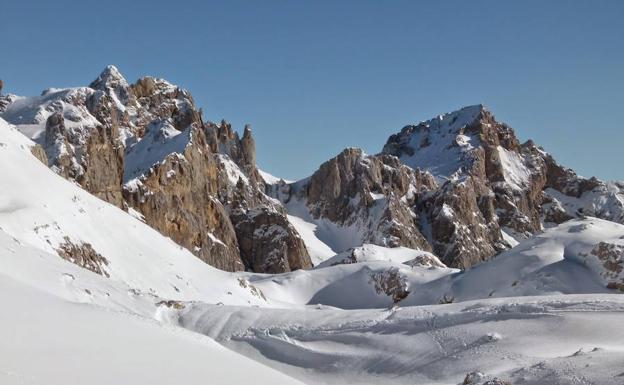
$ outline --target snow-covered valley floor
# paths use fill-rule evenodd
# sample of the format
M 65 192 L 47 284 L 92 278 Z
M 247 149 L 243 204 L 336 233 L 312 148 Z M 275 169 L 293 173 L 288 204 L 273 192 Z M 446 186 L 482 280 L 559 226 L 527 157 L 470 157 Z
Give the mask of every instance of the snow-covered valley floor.
M 624 320 L 624 297 L 619 295 L 569 295 L 561 296 L 508 298 L 471 301 L 455 304 L 383 309 L 349 311 L 323 307 L 295 310 L 221 306 L 193 304 L 181 311 L 179 321 L 184 327 L 212 337 L 224 345 L 308 383 L 330 384 L 343 383 L 400 384 L 460 384 L 468 372 L 476 371 L 510 380 L 516 384 L 624 384 L 624 331 L 620 326 Z

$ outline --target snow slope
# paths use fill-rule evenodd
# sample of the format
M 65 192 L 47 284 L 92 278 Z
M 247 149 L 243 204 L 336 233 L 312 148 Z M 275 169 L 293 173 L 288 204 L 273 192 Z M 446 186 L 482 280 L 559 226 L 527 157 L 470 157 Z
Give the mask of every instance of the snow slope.
M 214 269 L 130 215 L 92 196 L 55 174 L 30 154 L 31 142 L 0 118 L 0 161 L 8 167 L 3 168 L 0 193 L 0 297 L 5 308 L 0 319 L 0 384 L 82 384 L 136 383 L 140 384 L 205 383 L 207 379 L 220 383 L 243 383 L 251 376 L 259 383 L 293 384 L 297 381 L 225 349 L 213 341 L 170 324 L 169 312 L 181 300 L 202 300 L 212 303 L 267 304 L 257 291 L 239 276 Z M 69 240 L 76 244 L 88 243 L 108 261 L 102 267 L 109 277 L 95 273 L 64 260 L 57 255 L 58 246 Z
M 281 201 L 288 213 L 289 220 L 304 240 L 312 261 L 316 266 L 331 257 L 350 248 L 361 246 L 363 242 L 366 226 L 355 223 L 350 226 L 342 226 L 332 222 L 325 218 L 320 218 L 316 219 L 311 216 L 305 201 L 294 196 L 286 202 Z M 306 179 L 293 183 L 294 188 L 300 188 L 305 183 Z
M 114 280 L 119 281 L 140 292 L 149 293 L 168 299 L 191 300 L 201 300 L 213 303 L 252 304 L 265 305 L 266 301 L 250 290 L 240 285 L 236 275 L 227 273 L 208 266 L 188 251 L 179 246 L 150 227 L 121 210 L 98 199 L 52 172 L 29 153 L 29 147 L 32 143 L 14 128 L 0 118 L 0 163 L 8 165 L 3 171 L 0 193 L 0 228 L 23 243 L 53 254 L 68 240 L 77 245 L 88 243 L 109 262 L 101 268 Z
M 208 378 L 213 383 L 245 383 L 252 374 L 256 384 L 293 384 L 297 381 L 251 360 L 230 351 L 213 341 L 175 326 L 165 326 L 153 320 L 124 312 L 114 311 L 101 307 L 69 302 L 16 281 L 2 273 L 0 277 L 0 296 L 4 309 L 0 318 L 0 383 L 7 385 L 18 384 L 164 384 L 180 383 L 187 384 L 205 384 Z

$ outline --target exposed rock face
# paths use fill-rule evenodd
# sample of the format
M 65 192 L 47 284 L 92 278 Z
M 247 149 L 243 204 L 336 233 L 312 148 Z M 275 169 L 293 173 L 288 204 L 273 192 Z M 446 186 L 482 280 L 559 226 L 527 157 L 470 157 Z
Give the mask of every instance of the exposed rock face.
M 265 273 L 277 273 L 312 267 L 304 242 L 284 215 L 267 207 L 262 207 L 244 211 L 240 211 L 232 216 L 236 227 L 236 231 L 240 244 L 241 256 L 246 265 L 253 271 Z
M 618 290 L 624 292 L 624 244 L 619 244 L 607 242 L 600 242 L 593 248 L 589 254 L 582 256 L 586 265 L 591 269 L 597 272 L 608 288 Z
M 205 137 L 202 130 L 198 128 L 189 128 L 178 135 L 184 136 L 187 143 L 180 153 L 167 154 L 161 162 L 153 165 L 148 162 L 148 168 L 135 179 L 127 180 L 124 186 L 124 197 L 128 205 L 143 214 L 146 222 L 181 245 L 192 251 L 206 262 L 216 267 L 229 271 L 242 270 L 244 266 L 239 256 L 236 236 L 225 209 L 216 198 L 218 166 L 211 152 L 207 149 Z M 145 134 L 167 143 L 160 125 L 152 125 Z M 138 147 L 129 150 L 139 151 L 138 160 L 144 159 L 144 155 Z M 128 158 L 130 162 L 135 161 L 130 151 Z M 130 177 L 133 170 L 126 170 Z M 171 126 L 167 126 L 171 130 L 176 130 Z
M 31 148 L 31 153 L 46 166 L 48 165 L 48 160 L 45 151 L 40 145 L 37 144 L 32 147 Z
M 174 125 L 179 131 L 199 121 L 199 114 L 195 107 L 194 102 L 189 92 L 181 89 L 162 79 L 157 79 L 150 77 L 145 77 L 138 80 L 135 84 L 131 86 L 131 91 L 137 102 L 140 107 L 136 110 L 135 124 L 139 130 L 150 122 L 157 120 L 171 119 Z
M 282 272 L 311 266 L 307 251 L 295 229 L 291 226 L 280 203 L 264 195 L 264 183 L 255 165 L 255 145 L 249 125 L 245 128 L 242 140 L 227 122 L 203 124 L 190 93 L 162 79 L 143 77 L 131 86 L 114 66 L 109 66 L 87 87 L 46 91 L 26 106 L 14 104 L 11 95 L 0 98 L 7 107 L 2 117 L 15 124 L 45 125 L 45 133 L 34 138 L 45 150 L 46 156 L 35 150 L 58 174 L 76 182 L 95 195 L 125 209 L 135 209 L 147 223 L 190 250 L 207 263 L 226 270 L 258 269 L 264 272 Z M 249 230 L 254 235 L 251 240 L 238 238 L 247 236 Z
M 389 247 L 404 246 L 417 249 L 430 250 L 429 244 L 418 228 L 419 215 L 409 208 L 419 194 L 433 188 L 435 184 L 430 175 L 413 170 L 401 164 L 397 158 L 385 155 L 367 156 L 361 150 L 350 148 L 323 164 L 303 186 L 295 188 L 291 193 L 306 201 L 311 214 L 315 218 L 326 218 L 342 226 L 355 226 L 362 232 L 362 243 L 372 243 Z
M 124 148 L 117 139 L 118 133 L 115 125 L 109 126 L 97 126 L 88 138 L 85 146 L 84 161 L 83 167 L 85 171 L 78 180 L 83 187 L 94 195 L 119 207 L 123 207 L 123 199 L 121 189 L 121 182 L 123 178 L 124 162 Z
M 378 294 L 383 294 L 392 297 L 394 303 L 397 303 L 408 296 L 410 292 L 409 293 L 407 282 L 404 276 L 402 276 L 398 268 L 391 268 L 387 270 L 371 273 L 369 282 L 374 285 L 375 289 Z
M 33 125 L 42 129 L 31 137 L 42 147 L 33 147 L 33 153 L 61 175 L 76 182 L 95 195 L 121 208 L 136 210 L 147 223 L 189 249 L 206 262 L 227 270 L 251 269 L 263 272 L 282 272 L 311 266 L 307 248 L 287 218 L 283 203 L 302 203 L 313 219 L 344 230 L 348 238 L 337 252 L 367 243 L 390 247 L 402 246 L 434 252 L 446 266 L 466 268 L 487 259 L 514 243 L 513 238 L 526 238 L 546 227 L 584 214 L 624 223 L 624 185 L 579 177 L 574 172 L 557 164 L 554 159 L 531 141 L 521 144 L 510 127 L 497 121 L 483 106 L 472 106 L 405 128 L 389 138 L 380 155 L 368 155 L 351 147 L 325 163 L 308 179 L 295 183 L 268 186 L 257 169 L 255 144 L 250 126 L 245 127 L 242 137 L 226 122 L 204 124 L 189 92 L 161 79 L 145 77 L 130 85 L 114 66 L 108 66 L 89 87 L 47 90 L 27 103 L 17 103 L 14 95 L 0 96 L 1 117 L 31 133 Z
M 562 222 L 581 215 L 589 215 L 624 223 L 624 186 L 616 183 L 607 184 L 594 178 L 586 179 L 557 164 L 552 157 L 530 141 L 521 144 L 510 127 L 495 120 L 494 116 L 481 105 L 468 107 L 418 124 L 404 127 L 400 133 L 391 136 L 379 155 L 369 156 L 356 149 L 348 149 L 322 165 L 308 180 L 280 187 L 275 193 L 284 203 L 296 198 L 304 201 L 312 217 L 330 221 L 341 227 L 355 227 L 362 235 L 362 241 L 385 246 L 402 246 L 433 251 L 443 263 L 451 267 L 467 268 L 490 257 L 511 246 L 511 238 L 526 238 L 551 224 Z
M 579 177 L 572 171 L 559 166 L 553 158 L 530 141 L 520 144 L 512 129 L 505 124 L 497 122 L 492 114 L 479 104 L 412 126 L 407 126 L 398 134 L 391 136 L 384 148 L 383 153 L 397 155 L 406 165 L 431 171 L 442 187 L 420 203 L 428 213 L 432 231 L 431 238 L 434 251 L 447 264 L 458 267 L 466 267 L 490 257 L 507 246 L 501 232 L 503 230 L 519 238 L 527 237 L 542 229 L 546 222 L 560 223 L 583 213 L 577 206 L 607 207 L 611 210 L 591 210 L 591 215 L 622 222 L 621 189 L 608 186 L 594 178 L 586 179 Z M 608 199 L 609 204 L 595 204 L 601 199 Z
M 87 269 L 97 274 L 109 277 L 109 275 L 106 271 L 106 267 L 108 264 L 108 260 L 96 251 L 93 248 L 90 243 L 84 243 L 78 244 L 74 243 L 67 237 L 65 237 L 64 242 L 60 244 L 57 253 L 64 259 L 79 266 Z
M 412 267 L 440 268 L 446 268 L 447 266 L 442 263 L 436 256 L 429 254 L 424 253 L 411 260 L 404 263 L 405 264 Z

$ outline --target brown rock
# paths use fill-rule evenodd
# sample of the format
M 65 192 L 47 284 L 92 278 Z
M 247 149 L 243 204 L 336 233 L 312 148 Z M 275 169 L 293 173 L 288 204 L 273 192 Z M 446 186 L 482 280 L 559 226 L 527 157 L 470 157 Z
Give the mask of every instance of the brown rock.
M 236 235 L 225 208 L 217 198 L 218 165 L 208 147 L 203 131 L 194 127 L 191 134 L 193 139 L 181 156 L 174 154 L 168 155 L 164 161 L 156 165 L 140 178 L 140 183 L 136 186 L 128 185 L 124 186 L 123 195 L 128 205 L 144 215 L 146 223 L 193 252 L 201 259 L 218 268 L 230 271 L 244 270 L 244 265 L 239 256 Z
M 57 252 L 60 257 L 83 268 L 87 269 L 97 274 L 102 275 L 108 278 L 110 276 L 106 271 L 106 267 L 108 264 L 108 260 L 96 251 L 93 248 L 90 243 L 82 243 L 78 244 L 74 243 L 66 236 L 63 243 L 58 246 Z
M 283 214 L 266 207 L 259 208 L 233 214 L 236 232 L 240 247 L 241 256 L 247 267 L 255 272 L 268 273 L 280 273 L 294 270 L 311 268 L 312 264 L 304 243 L 294 228 Z

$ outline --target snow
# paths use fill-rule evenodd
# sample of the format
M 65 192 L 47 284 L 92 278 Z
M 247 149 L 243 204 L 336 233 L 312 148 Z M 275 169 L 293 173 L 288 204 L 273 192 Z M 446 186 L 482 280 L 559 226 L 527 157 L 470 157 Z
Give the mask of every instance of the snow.
M 520 385 L 588 383 L 622 385 L 624 354 L 624 297 L 605 285 L 624 276 L 610 273 L 594 252 L 601 243 L 619 252 L 624 249 L 624 225 L 590 217 L 568 221 L 527 239 L 516 239 L 504 228 L 503 237 L 513 248 L 465 271 L 444 267 L 434 255 L 425 251 L 361 244 L 366 225 L 357 221 L 346 227 L 311 217 L 305 201 L 293 197 L 286 204 L 289 220 L 301 234 L 317 268 L 280 274 L 227 273 L 208 266 L 185 249 L 144 224 L 136 211 L 123 211 L 96 198 L 50 171 L 29 152 L 33 143 L 0 118 L 0 161 L 4 166 L 0 180 L 0 295 L 4 308 L 0 322 L 0 384 L 122 383 L 153 384 L 233 383 L 312 384 L 460 384 L 468 372 L 481 371 L 487 380 L 498 376 Z M 141 184 L 137 177 L 171 153 L 182 154 L 191 139 L 190 130 L 176 131 L 167 121 L 149 128 L 144 139 L 128 149 L 127 185 Z M 591 191 L 576 199 L 547 190 L 567 210 L 618 216 L 623 202 L 620 186 L 608 185 L 610 195 L 606 199 Z M 57 250 L 67 240 L 77 245 L 88 244 L 106 259 L 106 278 L 61 259 Z M 430 131 L 447 141 L 445 130 L 461 129 L 475 112 L 470 108 L 456 116 L 444 115 L 428 123 Z M 521 188 L 528 175 L 521 159 L 499 149 L 506 181 Z M 377 281 L 392 274 L 398 277 L 408 296 L 399 301 L 376 287 Z M 449 140 L 460 156 L 474 138 L 459 133 Z M 226 155 L 219 158 L 235 184 L 242 174 Z M 440 159 L 437 177 L 448 177 L 443 169 L 457 166 Z M 20 126 L 21 131 L 32 134 L 37 128 Z M 453 216 L 452 210 L 445 206 L 442 213 Z
M 291 223 L 300 234 L 306 245 L 312 261 L 315 265 L 320 263 L 328 258 L 333 256 L 352 247 L 356 247 L 363 244 L 363 233 L 365 229 L 357 223 L 347 226 L 341 226 L 332 222 L 325 218 L 320 218 L 316 219 L 311 216 L 304 199 L 293 197 L 287 202 L 283 203 L 288 213 L 288 218 Z
M 520 155 L 512 151 L 509 151 L 498 145 L 497 149 L 501 162 L 504 177 L 506 182 L 515 190 L 522 190 L 529 185 L 531 174 L 529 170 L 525 165 L 523 160 Z
M 288 214 L 287 217 L 290 222 L 302 238 L 305 244 L 313 264 L 317 265 L 336 254 L 329 246 L 318 238 L 315 233 L 317 229 L 317 225 L 313 223 L 306 221 L 300 217 Z
M 300 309 L 260 309 L 244 307 L 218 307 L 200 304 L 191 305 L 180 312 L 180 325 L 216 339 L 224 345 L 310 384 L 362 383 L 369 384 L 460 384 L 467 373 L 477 370 L 485 373 L 488 378 L 496 376 L 526 385 L 589 383 L 605 385 L 621 384 L 622 363 L 624 359 L 624 329 L 618 326 L 624 321 L 624 296 L 616 295 L 558 297 L 487 299 L 455 304 L 418 307 L 344 311 L 325 307 Z M 586 353 L 574 355 L 580 348 Z
M 163 161 L 168 157 L 174 154 L 182 155 L 185 149 L 191 141 L 192 137 L 191 126 L 182 131 L 176 129 L 169 120 L 150 123 L 146 129 L 144 137 L 139 141 L 126 149 L 124 164 L 124 184 L 147 173 L 152 166 Z
M 457 111 L 445 114 L 411 127 L 409 132 L 399 134 L 407 146 L 413 150 L 413 154 L 404 153 L 399 157 L 403 163 L 411 167 L 429 171 L 439 182 L 453 177 L 454 174 L 467 164 L 470 151 L 478 146 L 479 138 L 461 133 L 465 127 L 476 120 L 483 107 L 480 104 L 463 108 Z
M 266 305 L 266 301 L 252 294 L 249 289 L 240 287 L 235 275 L 218 270 L 207 265 L 183 248 L 134 217 L 115 207 L 94 197 L 74 184 L 53 173 L 30 153 L 29 146 L 31 142 L 0 118 L 0 142 L 6 144 L 0 148 L 0 163 L 20 166 L 3 168 L 2 184 L 11 188 L 0 188 L 0 229 L 24 244 L 54 255 L 66 237 L 75 244 L 88 243 L 109 262 L 105 269 L 112 280 L 121 282 L 141 293 L 157 293 L 160 297 L 177 300 L 201 300 L 213 303 L 252 304 Z
M 258 171 L 260 175 L 267 184 L 272 185 L 277 184 L 281 181 L 283 181 L 286 183 L 292 183 L 293 181 L 283 179 L 273 175 L 259 168 L 258 167 Z
M 119 311 L 112 311 L 99 307 L 69 302 L 18 282 L 2 274 L 0 278 L 0 298 L 4 308 L 0 322 L 0 383 L 8 385 L 17 384 L 112 384 L 116 383 L 137 384 L 205 384 L 207 378 L 217 383 L 245 383 L 252 374 L 255 384 L 293 384 L 297 381 L 226 349 L 209 338 L 202 337 L 175 326 L 167 326 L 146 318 Z
M 86 108 L 74 105 L 70 101 L 74 99 L 85 99 L 96 91 L 86 87 L 78 87 L 80 88 L 52 89 L 44 91 L 41 96 L 25 97 L 15 97 L 14 101 L 8 105 L 5 111 L 0 114 L 0 118 L 18 126 L 18 129 L 30 138 L 34 140 L 43 139 L 42 134 L 45 130 L 45 124 L 49 116 L 56 112 L 61 112 L 65 119 L 66 128 L 76 131 L 93 128 L 97 126 L 98 122 L 96 118 L 90 114 Z
M 205 301 L 210 303 L 267 304 L 252 287 L 241 285 L 237 275 L 216 270 L 130 215 L 94 197 L 52 172 L 29 153 L 30 141 L 0 118 L 0 161 L 12 166 L 3 169 L 0 194 L 0 295 L 4 308 L 0 322 L 0 384 L 42 383 L 49 384 L 85 383 L 94 384 L 127 383 L 169 384 L 181 382 L 186 384 L 205 383 L 206 378 L 222 383 L 243 383 L 251 376 L 259 383 L 294 384 L 295 380 L 223 348 L 209 339 L 171 325 L 170 310 L 158 304 L 165 300 Z M 106 267 L 109 279 L 60 259 L 54 250 L 66 238 L 77 244 L 87 242 L 110 262 Z
M 249 185 L 249 181 L 247 177 L 231 158 L 227 155 L 221 154 L 217 154 L 217 159 L 221 164 L 225 170 L 229 182 L 231 186 L 236 186 L 240 178 L 245 184 Z
M 400 264 L 409 262 L 421 256 L 426 256 L 437 259 L 433 254 L 425 251 L 411 249 L 404 247 L 389 248 L 372 244 L 365 244 L 361 246 L 351 249 L 326 260 L 317 266 L 317 268 L 331 266 L 336 264 L 351 263 L 357 263 L 379 261 L 383 261 L 392 262 Z M 355 257 L 355 262 L 350 259 Z
M 504 241 L 507 242 L 508 245 L 513 248 L 519 244 L 518 240 L 511 235 L 510 232 L 508 232 L 503 229 L 501 229 L 501 234 Z
M 544 191 L 558 201 L 569 215 L 573 217 L 579 214 L 597 216 L 617 222 L 624 223 L 624 191 L 619 184 L 613 183 L 609 183 L 604 186 L 599 186 L 593 190 L 584 192 L 580 197 L 566 195 L 554 189 L 549 188 Z

